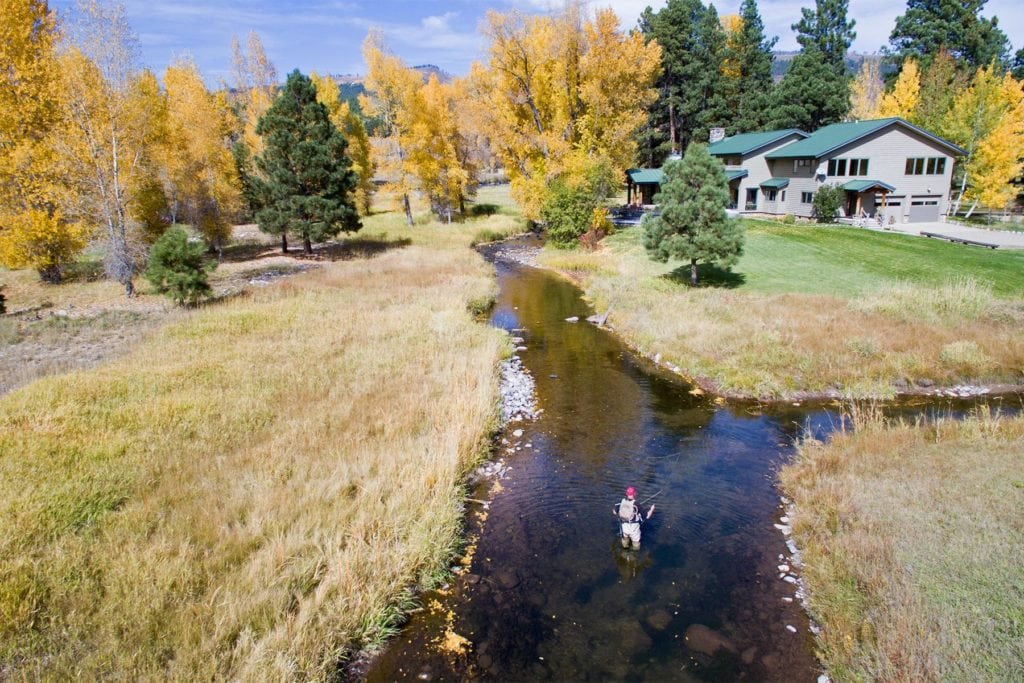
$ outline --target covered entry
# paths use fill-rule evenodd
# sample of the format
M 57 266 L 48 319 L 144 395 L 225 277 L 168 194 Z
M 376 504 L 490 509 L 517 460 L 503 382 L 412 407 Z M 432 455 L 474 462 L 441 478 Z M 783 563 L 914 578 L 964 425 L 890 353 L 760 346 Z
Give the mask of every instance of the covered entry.
M 892 186 L 879 180 L 864 180 L 851 180 L 840 186 L 846 193 L 844 204 L 845 216 L 853 218 L 874 216 L 879 212 L 885 213 L 887 196 L 896 189 Z
M 662 178 L 662 169 L 649 169 L 636 168 L 627 170 L 627 204 L 633 206 L 654 205 L 654 195 L 660 191 L 660 185 Z

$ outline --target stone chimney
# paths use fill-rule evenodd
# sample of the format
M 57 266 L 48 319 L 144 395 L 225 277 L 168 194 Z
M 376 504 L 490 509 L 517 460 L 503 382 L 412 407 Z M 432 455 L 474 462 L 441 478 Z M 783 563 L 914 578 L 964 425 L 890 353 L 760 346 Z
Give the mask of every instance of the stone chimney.
M 709 142 L 714 143 L 719 141 L 725 138 L 725 129 L 720 127 L 710 128 Z

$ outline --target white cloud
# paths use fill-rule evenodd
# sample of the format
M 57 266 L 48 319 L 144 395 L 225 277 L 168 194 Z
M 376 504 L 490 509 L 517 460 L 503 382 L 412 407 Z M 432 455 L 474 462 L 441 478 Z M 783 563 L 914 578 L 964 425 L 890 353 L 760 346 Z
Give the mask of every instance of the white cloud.
M 447 12 L 442 15 L 434 16 L 429 16 L 422 19 L 421 23 L 424 29 L 431 31 L 440 31 L 447 32 L 451 31 L 449 24 L 450 20 L 459 14 L 456 12 Z

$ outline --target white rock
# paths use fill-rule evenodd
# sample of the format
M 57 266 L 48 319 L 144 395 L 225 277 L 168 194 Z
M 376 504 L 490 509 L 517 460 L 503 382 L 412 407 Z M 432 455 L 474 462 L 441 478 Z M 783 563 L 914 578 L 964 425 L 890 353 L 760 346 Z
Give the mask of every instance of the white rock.
M 792 633 L 796 633 L 797 632 L 797 628 L 793 625 L 787 624 L 786 629 Z
M 789 550 L 791 554 L 797 553 L 797 548 L 794 541 L 791 539 L 786 540 L 786 545 Z
M 828 675 L 826 674 L 821 674 L 817 679 L 817 683 L 830 683 L 830 679 Z
M 783 516 L 780 518 L 780 522 L 782 522 L 784 524 L 788 524 L 789 522 L 789 517 L 787 516 Z
M 785 564 L 781 564 L 777 567 L 780 572 L 785 572 L 783 573 L 789 572 L 790 568 L 789 565 Z
M 785 582 L 792 584 L 797 584 L 799 580 L 795 577 L 791 575 L 784 575 L 786 576 L 782 577 Z
M 522 429 L 517 429 L 513 431 L 513 436 L 517 438 L 523 437 L 523 433 L 524 433 Z
M 787 603 L 791 603 L 793 602 L 793 598 L 792 597 L 784 596 L 783 598 L 782 596 L 782 601 Z
M 579 321 L 579 317 L 577 316 L 573 316 L 565 319 L 566 322 L 575 323 Z

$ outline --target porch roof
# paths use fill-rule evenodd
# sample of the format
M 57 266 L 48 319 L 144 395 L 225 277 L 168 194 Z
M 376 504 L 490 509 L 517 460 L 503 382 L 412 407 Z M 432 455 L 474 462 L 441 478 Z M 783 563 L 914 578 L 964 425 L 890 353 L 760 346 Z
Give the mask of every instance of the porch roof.
M 891 192 L 895 191 L 895 187 L 878 180 L 858 180 L 850 180 L 842 185 L 841 189 L 848 191 L 860 193 L 879 189 L 887 192 Z
M 790 178 L 780 177 L 772 177 L 760 183 L 760 187 L 774 189 L 782 189 L 787 187 L 790 182 Z
M 639 168 L 636 168 L 627 170 L 627 175 L 632 182 L 637 185 L 650 184 L 660 184 L 662 180 L 663 174 L 661 169 Z
M 747 177 L 748 173 L 747 169 L 726 169 L 725 173 L 728 181 L 731 182 L 735 180 Z

